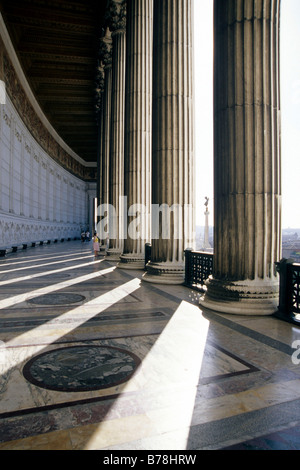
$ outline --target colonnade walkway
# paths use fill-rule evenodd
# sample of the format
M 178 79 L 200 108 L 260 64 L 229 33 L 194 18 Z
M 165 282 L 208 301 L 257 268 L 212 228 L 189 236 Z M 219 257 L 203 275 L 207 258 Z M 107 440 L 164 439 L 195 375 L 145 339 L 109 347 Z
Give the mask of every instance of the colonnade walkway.
M 299 329 L 273 317 L 253 317 L 229 316 L 201 311 L 198 305 L 199 293 L 182 286 L 165 286 L 141 281 L 143 272 L 117 268 L 117 263 L 106 260 L 104 256 L 94 257 L 91 244 L 71 241 L 32 248 L 0 258 L 0 450 L 186 450 L 219 449 L 300 449 L 300 366 L 294 341 L 299 339 Z

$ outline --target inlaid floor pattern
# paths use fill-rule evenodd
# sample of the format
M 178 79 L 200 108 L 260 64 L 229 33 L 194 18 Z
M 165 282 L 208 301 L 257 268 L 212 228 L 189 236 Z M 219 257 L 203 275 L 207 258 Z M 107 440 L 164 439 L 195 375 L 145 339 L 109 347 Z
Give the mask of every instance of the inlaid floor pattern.
M 0 450 L 199 450 L 300 449 L 300 365 L 293 362 L 293 342 L 300 337 L 299 329 L 274 317 L 232 316 L 202 311 L 198 306 L 199 293 L 184 286 L 167 286 L 147 283 L 142 280 L 143 271 L 119 269 L 116 262 L 108 261 L 103 254 L 95 258 L 90 244 L 74 241 L 51 245 L 39 246 L 8 255 L 0 261 Z

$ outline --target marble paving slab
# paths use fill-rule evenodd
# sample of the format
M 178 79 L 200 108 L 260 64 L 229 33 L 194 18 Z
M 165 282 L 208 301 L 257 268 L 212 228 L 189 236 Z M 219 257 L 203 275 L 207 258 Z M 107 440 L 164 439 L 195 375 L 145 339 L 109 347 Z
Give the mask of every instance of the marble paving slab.
M 172 384 L 178 386 L 178 375 L 168 375 L 170 358 L 164 360 L 160 359 L 161 370 L 152 369 L 157 357 L 156 351 L 151 358 L 151 350 L 159 336 L 155 335 L 115 340 L 79 342 L 41 347 L 37 346 L 10 348 L 6 349 L 5 364 L 11 364 L 7 371 L 1 374 L 0 389 L 0 418 L 2 413 L 12 413 L 16 411 L 64 403 L 68 404 L 73 401 L 101 398 L 108 396 L 118 395 L 121 391 L 138 393 L 155 386 L 159 383 L 168 387 Z M 109 387 L 105 386 L 86 391 L 75 390 L 65 391 L 53 390 L 42 384 L 46 381 L 41 379 L 40 386 L 37 380 L 29 380 L 29 368 L 34 359 L 51 352 L 55 352 L 56 356 L 49 356 L 49 364 L 43 364 L 46 376 L 50 374 L 59 367 L 57 356 L 58 351 L 65 353 L 73 348 L 84 347 L 111 347 L 129 354 L 133 354 L 137 363 L 135 374 L 123 384 Z M 257 369 L 215 345 L 208 344 L 204 354 L 203 365 L 200 374 L 192 377 L 195 389 L 200 383 L 206 384 L 223 378 L 241 374 L 255 372 Z M 187 359 L 183 357 L 178 369 L 182 370 L 189 367 Z M 149 357 L 145 366 L 140 363 L 147 356 Z M 58 380 L 57 375 L 53 379 L 53 384 Z M 68 359 L 61 357 L 62 364 Z M 160 374 L 163 369 L 165 378 Z
M 102 259 L 99 264 L 73 267 L 67 264 L 76 250 L 76 258 L 91 253 L 79 243 L 72 242 L 63 246 L 41 247 L 0 260 L 0 270 L 28 266 L 25 262 L 46 256 L 39 263 L 53 262 L 56 258 L 63 262 L 51 268 L 68 268 L 68 270 L 0 286 L 0 449 L 168 449 L 223 448 L 243 442 L 255 445 L 250 439 L 268 435 L 276 428 L 288 429 L 293 420 L 300 420 L 300 368 L 291 361 L 292 341 L 299 338 L 299 331 L 275 318 L 234 317 L 201 311 L 197 303 L 197 294 L 184 286 L 157 286 L 141 282 L 142 272 L 116 269 L 116 264 Z M 40 273 L 32 268 L 11 272 L 10 278 Z

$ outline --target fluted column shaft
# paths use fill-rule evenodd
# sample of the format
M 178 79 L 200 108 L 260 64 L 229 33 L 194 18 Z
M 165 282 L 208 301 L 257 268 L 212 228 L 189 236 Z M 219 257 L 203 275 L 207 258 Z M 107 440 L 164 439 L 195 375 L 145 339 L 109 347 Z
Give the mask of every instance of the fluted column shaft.
M 3 58 L 4 46 L 2 41 L 0 37 L 0 80 L 4 81 L 4 60 Z
M 100 40 L 99 55 L 100 64 L 99 87 L 101 93 L 99 101 L 100 105 L 100 137 L 99 164 L 98 168 L 99 192 L 97 227 L 98 236 L 100 237 L 102 250 L 106 248 L 106 241 L 109 229 L 109 170 L 110 148 L 111 114 L 111 104 L 112 98 L 111 94 L 112 80 L 112 45 L 111 32 L 107 26 L 105 34 Z
M 153 43 L 153 124 L 152 157 L 152 248 L 151 261 L 148 265 L 144 279 L 154 282 L 173 283 L 182 283 L 184 279 L 184 250 L 193 245 L 194 229 L 193 207 L 194 203 L 194 148 L 193 123 L 193 0 L 154 0 Z M 157 221 L 157 208 L 163 205 L 170 210 L 169 215 L 166 211 Z
M 281 237 L 280 126 L 279 76 L 279 0 L 215 0 L 214 41 L 215 48 L 214 69 L 214 211 L 215 215 L 214 232 L 214 277 L 209 281 L 206 299 L 206 306 L 224 311 L 224 299 L 228 313 L 267 314 L 276 311 L 278 303 L 278 281 L 274 263 L 280 259 Z
M 0 86 L 0 107 L 5 103 L 6 99 L 5 95 L 4 72 L 4 60 L 3 55 L 4 51 L 4 47 L 1 37 L 0 39 L 0 81 L 1 79 Z M 2 192 L 0 189 L 0 210 L 2 207 Z M 2 153 L 1 151 L 0 158 L 0 168 L 2 168 Z
M 99 112 L 100 118 L 98 121 L 98 136 L 97 169 L 97 191 L 96 189 L 97 207 L 99 207 L 102 203 L 102 178 L 103 180 L 102 171 L 102 166 L 103 156 L 102 151 L 104 132 L 103 106 L 102 100 L 103 96 L 103 91 L 99 92 L 100 96 L 100 108 Z M 97 220 L 96 218 L 97 228 L 101 218 L 98 210 L 97 213 Z
M 103 149 L 102 172 L 102 200 L 103 204 L 109 204 L 109 167 L 110 145 L 111 118 L 111 97 L 112 75 L 112 69 L 111 64 L 106 67 L 105 72 L 105 96 L 103 105 L 105 116 L 105 122 L 103 136 Z
M 113 211 L 110 211 L 109 228 L 109 248 L 107 255 L 117 260 L 123 251 L 124 235 L 124 210 L 122 203 L 124 196 L 124 128 L 125 106 L 125 75 L 126 53 L 126 20 L 124 20 L 125 6 L 126 2 L 115 2 L 117 6 L 120 5 L 120 10 L 118 13 L 118 19 L 115 26 L 112 29 L 112 92 L 111 115 L 110 159 L 110 164 L 109 173 L 110 177 L 109 186 L 109 204 Z
M 6 94 L 4 76 L 4 46 L 2 41 L 0 37 L 0 81 L 0 105 L 1 105 L 5 104 L 6 100 Z
M 103 95 L 102 111 L 103 115 L 102 130 L 101 157 L 100 163 L 101 167 L 100 171 L 101 175 L 100 198 L 100 215 L 101 213 L 100 222 L 100 229 L 97 230 L 103 246 L 106 244 L 106 238 L 109 231 L 109 182 L 110 160 L 110 142 L 111 120 L 111 97 L 112 75 L 112 68 L 110 62 L 105 68 L 105 85 Z
M 124 243 L 124 251 L 121 257 L 119 267 L 128 268 L 144 268 L 145 248 L 145 243 L 151 240 L 150 222 L 151 204 L 151 154 L 152 136 L 151 132 L 152 126 L 152 38 L 153 0 L 128 0 L 127 5 L 126 61 L 125 122 L 125 147 L 124 170 L 124 191 L 127 202 L 127 231 Z

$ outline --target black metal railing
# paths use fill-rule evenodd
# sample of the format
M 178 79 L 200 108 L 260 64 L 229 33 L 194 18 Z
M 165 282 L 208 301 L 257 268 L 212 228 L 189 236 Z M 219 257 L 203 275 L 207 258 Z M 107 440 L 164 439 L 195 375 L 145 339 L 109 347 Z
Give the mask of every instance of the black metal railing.
M 213 271 L 213 254 L 187 249 L 185 252 L 185 285 L 192 288 L 195 288 L 202 291 L 206 290 L 205 282 L 212 273 Z
M 212 273 L 213 271 L 213 254 L 198 251 L 194 251 L 191 249 L 185 249 L 185 280 L 184 284 L 189 287 L 204 291 L 206 290 L 205 282 Z M 150 243 L 146 243 L 145 248 L 145 270 L 147 264 L 151 259 L 151 248 L 152 248 Z
M 279 297 L 278 316 L 281 318 L 293 323 L 300 325 L 300 263 L 295 263 L 293 259 L 282 259 L 280 262 L 276 263 L 276 268 L 280 275 L 280 284 Z
M 279 305 L 276 316 L 287 321 L 291 322 L 300 326 L 300 263 L 295 263 L 293 259 L 283 259 L 279 262 L 275 263 L 277 271 L 280 275 Z M 213 274 L 213 259 L 214 255 L 210 253 L 195 251 L 191 249 L 185 249 L 185 280 L 184 284 L 189 287 L 202 291 L 206 290 L 205 283 L 209 276 Z M 151 259 L 151 244 L 147 243 L 145 247 L 145 267 Z

